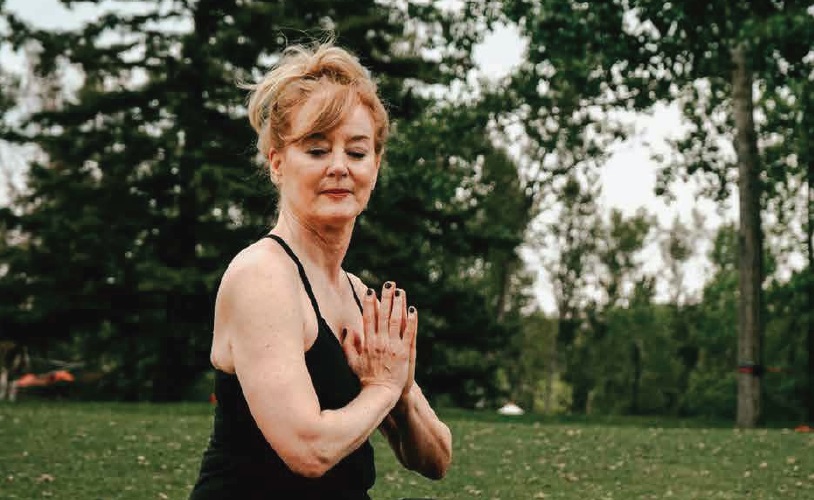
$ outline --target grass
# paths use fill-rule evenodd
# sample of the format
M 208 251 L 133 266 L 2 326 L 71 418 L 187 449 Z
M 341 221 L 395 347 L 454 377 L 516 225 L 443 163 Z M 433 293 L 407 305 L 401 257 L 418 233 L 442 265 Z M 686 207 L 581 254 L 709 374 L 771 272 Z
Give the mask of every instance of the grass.
M 455 410 L 441 413 L 452 429 L 455 439 L 453 468 L 442 482 L 431 482 L 400 468 L 380 436 L 373 438 L 377 454 L 378 481 L 371 495 L 376 500 L 422 497 L 441 499 L 500 499 L 504 500 L 551 499 L 814 499 L 814 435 L 779 429 L 740 431 L 718 426 L 706 427 L 699 423 L 657 419 L 547 420 L 530 417 L 513 418 Z M 200 404 L 158 405 L 138 404 L 32 403 L 0 404 L 0 499 L 185 499 L 192 485 L 211 427 L 211 406 Z

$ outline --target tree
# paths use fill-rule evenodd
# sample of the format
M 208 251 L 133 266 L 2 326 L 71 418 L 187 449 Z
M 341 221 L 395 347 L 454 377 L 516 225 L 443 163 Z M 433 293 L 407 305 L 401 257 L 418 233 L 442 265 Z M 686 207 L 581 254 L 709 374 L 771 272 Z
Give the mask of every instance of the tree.
M 555 345 L 556 337 L 557 319 L 549 317 L 538 311 L 524 318 L 520 328 L 520 334 L 512 337 L 512 342 L 506 355 L 508 360 L 504 366 L 507 386 L 506 390 L 509 400 L 526 409 L 540 411 L 546 414 L 554 413 L 570 406 L 570 399 L 550 370 L 550 363 L 552 356 L 549 350 Z
M 579 371 L 581 366 L 576 358 L 574 344 L 582 329 L 584 320 L 582 312 L 591 299 L 591 277 L 596 275 L 596 253 L 599 237 L 600 220 L 597 211 L 596 199 L 599 195 L 593 182 L 580 178 L 573 172 L 566 177 L 554 180 L 554 185 L 559 187 L 562 193 L 558 206 L 549 208 L 548 220 L 539 230 L 537 245 L 541 250 L 541 260 L 551 282 L 557 308 L 557 326 L 552 344 L 547 350 L 549 355 L 544 397 L 544 411 L 549 412 L 553 405 L 554 383 L 562 371 L 566 382 L 588 388 L 586 374 Z M 571 405 L 578 410 L 583 410 L 587 400 L 587 392 L 574 390 L 575 401 Z
M 736 374 L 733 366 L 737 360 L 737 315 L 738 259 L 737 253 L 738 237 L 737 229 L 734 224 L 720 226 L 713 239 L 713 245 L 709 253 L 709 259 L 712 267 L 711 278 L 704 287 L 701 301 L 686 312 L 690 329 L 687 344 L 696 346 L 695 362 L 688 378 L 687 387 L 682 397 L 680 409 L 683 414 L 734 418 L 736 408 Z
M 697 175 L 711 180 L 706 190 L 724 198 L 737 181 L 740 204 L 740 281 L 739 347 L 738 426 L 751 427 L 759 421 L 762 323 L 762 236 L 760 214 L 761 171 L 754 119 L 753 82 L 783 71 L 783 62 L 796 69 L 807 54 L 809 45 L 794 42 L 801 39 L 810 40 L 811 25 L 807 2 L 726 0 L 700 3 L 668 3 L 652 0 L 637 0 L 591 3 L 516 0 L 505 4 L 506 17 L 517 22 L 530 41 L 529 64 L 540 78 L 525 78 L 527 88 L 535 88 L 539 94 L 555 96 L 564 89 L 571 89 L 573 107 L 565 107 L 552 98 L 545 106 L 554 114 L 565 108 L 566 116 L 587 116 L 589 124 L 591 110 L 612 108 L 643 109 L 662 99 L 680 100 L 692 127 L 690 134 L 677 144 L 675 160 L 663 171 L 659 191 L 666 192 L 672 178 Z M 721 150 L 728 144 L 734 146 L 734 161 Z M 529 133 L 530 138 L 538 143 L 540 134 Z M 530 103 L 532 111 L 540 107 Z
M 660 2 L 641 0 L 630 3 L 641 28 L 642 50 L 652 55 L 651 60 L 634 70 L 673 85 L 672 95 L 684 102 L 685 115 L 695 127 L 686 140 L 681 142 L 680 161 L 665 172 L 667 178 L 679 172 L 690 174 L 701 172 L 717 180 L 717 191 L 722 195 L 727 192 L 736 171 L 739 200 L 739 361 L 737 425 L 744 427 L 753 427 L 760 419 L 763 325 L 763 235 L 761 223 L 761 171 L 755 115 L 753 83 L 781 72 L 782 59 L 795 66 L 801 63 L 807 51 L 791 40 L 810 30 L 806 2 L 740 1 L 731 0 L 698 4 L 675 4 L 667 8 Z M 730 163 L 720 152 L 721 137 L 728 137 L 734 147 L 735 161 Z M 784 33 L 775 32 L 768 36 L 766 28 L 782 24 Z M 781 44 L 775 43 L 780 36 L 786 41 Z
M 505 98 L 511 103 L 509 112 L 498 113 L 502 125 L 517 124 L 523 131 L 524 172 L 536 197 L 536 210 L 551 222 L 543 228 L 541 249 L 554 255 L 542 258 L 553 285 L 559 320 L 557 349 L 551 349 L 549 388 L 558 369 L 556 362 L 562 354 L 569 360 L 565 378 L 573 385 L 572 410 L 585 411 L 593 378 L 585 368 L 585 350 L 573 350 L 574 339 L 590 330 L 589 317 L 590 294 L 600 290 L 597 247 L 601 240 L 596 206 L 598 167 L 608 155 L 610 143 L 624 135 L 624 127 L 612 120 L 609 112 L 621 100 L 610 91 L 615 77 L 608 61 L 627 53 L 628 48 L 620 46 L 627 39 L 623 30 L 623 9 L 611 2 L 580 3 L 576 2 L 513 0 L 502 3 L 502 11 L 508 20 L 515 23 L 529 42 L 524 61 L 506 84 Z
M 640 266 L 638 255 L 643 248 L 653 225 L 652 217 L 642 210 L 632 217 L 625 219 L 620 211 L 613 209 L 602 233 L 599 255 L 599 259 L 604 271 L 600 278 L 600 285 L 605 294 L 605 302 L 601 308 L 600 314 L 595 315 L 594 328 L 596 335 L 600 341 L 608 334 L 609 326 L 607 311 L 616 307 L 627 307 L 633 302 L 648 311 L 653 293 L 653 283 L 636 271 Z M 629 337 L 629 360 L 633 371 L 630 381 L 630 412 L 639 413 L 639 396 L 644 367 L 643 360 L 645 339 L 635 334 Z M 652 324 L 652 321 L 643 321 L 639 326 L 628 331 L 637 333 L 647 329 L 642 324 Z M 623 355 L 622 359 L 628 358 Z
M 426 318 L 423 336 L 430 347 L 434 335 L 450 346 L 462 337 L 478 353 L 480 337 L 462 336 L 484 327 L 484 338 L 500 344 L 505 335 L 490 335 L 496 324 L 479 322 L 471 313 L 487 300 L 477 288 L 464 287 L 465 281 L 439 282 L 439 272 L 461 267 L 476 243 L 502 241 L 500 248 L 511 248 L 518 240 L 489 234 L 486 239 L 464 237 L 471 215 L 481 209 L 454 199 L 457 184 L 472 177 L 477 155 L 487 156 L 486 148 L 457 154 L 465 160 L 455 166 L 449 150 L 429 151 L 423 157 L 435 166 L 424 171 L 409 153 L 439 126 L 422 129 L 440 118 L 427 110 L 431 100 L 420 97 L 422 85 L 446 83 L 465 74 L 474 32 L 434 7 L 409 4 L 406 9 L 375 1 L 243 2 L 206 0 L 194 3 L 176 2 L 128 13 L 111 8 L 94 21 L 73 31 L 53 32 L 32 28 L 8 11 L 0 11 L 12 29 L 2 39 L 16 48 L 30 43 L 38 50 L 34 70 L 39 77 L 72 70 L 82 77 L 76 92 L 60 88 L 61 105 L 31 115 L 24 129 L 4 133 L 6 139 L 39 145 L 45 157 L 30 166 L 27 189 L 2 216 L 5 226 L 25 236 L 21 243 L 3 248 L 1 257 L 9 267 L 0 284 L 11 310 L 2 313 L 26 321 L 29 338 L 75 346 L 77 354 L 92 359 L 94 365 L 112 372 L 106 393 L 127 399 L 178 400 L 207 368 L 213 296 L 220 274 L 236 251 L 262 235 L 275 208 L 272 192 L 252 158 L 252 133 L 245 118 L 237 81 L 250 81 L 278 56 L 284 45 L 315 25 L 336 31 L 340 44 L 354 50 L 376 76 L 394 119 L 394 142 L 388 151 L 388 166 L 372 209 L 360 224 L 356 245 L 372 246 L 347 262 L 372 285 L 401 263 L 415 278 L 410 291 L 430 304 L 417 304 L 440 314 Z M 423 183 L 436 188 L 426 199 L 398 195 Z M 453 202 L 428 210 L 409 233 L 403 223 L 420 217 L 424 204 L 447 199 Z M 445 236 L 455 233 L 457 248 L 434 256 Z M 451 142 L 470 133 L 470 129 L 442 136 Z M 435 48 L 441 59 L 430 60 L 421 50 Z M 415 264 L 404 256 L 433 257 Z M 489 382 L 476 377 L 473 383 L 481 389 Z M 423 356 L 441 353 L 422 347 Z M 471 141 L 489 145 L 483 135 Z
M 789 289 L 798 291 L 804 303 L 810 303 L 814 293 L 814 239 L 812 235 L 812 222 L 814 218 L 814 188 L 811 183 L 814 178 L 814 98 L 814 85 L 811 78 L 814 60 L 808 59 L 806 63 L 787 68 L 784 74 L 773 75 L 761 88 L 761 108 L 765 114 L 761 127 L 767 137 L 763 143 L 762 152 L 766 169 L 766 174 L 763 205 L 774 217 L 774 224 L 769 227 L 770 236 L 774 238 L 770 250 L 778 261 L 787 261 L 789 256 L 804 253 L 806 262 L 804 270 L 792 278 L 794 285 L 789 284 Z M 808 411 L 808 420 L 814 423 L 814 326 L 810 319 L 809 307 L 802 306 L 795 316 L 804 320 L 797 331 L 806 331 L 805 349 L 808 353 L 807 388 L 804 392 Z M 793 299 L 786 302 L 785 306 L 796 303 Z M 777 26 L 772 32 L 782 30 L 783 26 Z
M 440 103 L 411 123 L 403 123 L 388 147 L 387 162 L 368 210 L 360 220 L 347 260 L 349 269 L 358 269 L 362 278 L 369 283 L 380 283 L 391 278 L 405 288 L 418 309 L 421 320 L 420 343 L 417 380 L 432 393 L 448 395 L 455 404 L 471 407 L 482 400 L 490 402 L 499 396 L 495 376 L 509 339 L 517 330 L 515 323 L 518 312 L 523 305 L 522 272 L 516 250 L 522 240 L 529 217 L 529 206 L 514 163 L 487 140 L 485 112 L 476 102 L 471 105 Z
M 677 215 L 670 226 L 664 230 L 660 244 L 661 255 L 667 269 L 667 275 L 669 300 L 666 307 L 668 314 L 672 338 L 676 344 L 676 352 L 682 367 L 678 383 L 678 391 L 682 394 L 687 390 L 690 376 L 698 363 L 699 347 L 692 335 L 692 316 L 698 297 L 689 297 L 685 292 L 685 265 L 697 252 L 698 244 L 706 238 L 703 215 L 693 209 L 690 226 L 683 223 Z M 680 401 L 676 401 L 676 406 L 679 406 Z

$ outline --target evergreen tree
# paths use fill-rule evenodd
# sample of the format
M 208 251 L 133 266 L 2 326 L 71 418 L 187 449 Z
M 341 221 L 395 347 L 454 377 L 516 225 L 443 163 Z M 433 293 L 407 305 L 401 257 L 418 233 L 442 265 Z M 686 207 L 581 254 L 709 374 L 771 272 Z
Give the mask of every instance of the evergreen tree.
M 3 225 L 23 236 L 19 242 L 1 249 L 8 270 L 0 279 L 4 300 L 3 317 L 24 325 L 27 340 L 43 347 L 68 343 L 91 364 L 109 372 L 107 394 L 127 399 L 171 400 L 181 398 L 207 367 L 214 293 L 223 270 L 235 252 L 266 233 L 275 210 L 274 194 L 253 156 L 253 134 L 245 117 L 243 93 L 235 83 L 257 78 L 288 43 L 312 40 L 315 28 L 334 30 L 341 45 L 351 49 L 375 75 L 394 119 L 393 144 L 388 148 L 385 171 L 370 212 L 362 219 L 346 265 L 374 287 L 386 278 L 399 281 L 427 314 L 421 324 L 423 383 L 433 389 L 453 391 L 441 367 L 455 351 L 479 353 L 467 369 L 452 367 L 456 377 L 472 375 L 473 393 L 484 392 L 492 383 L 477 361 L 505 337 L 497 323 L 472 313 L 492 300 L 458 275 L 475 248 L 514 248 L 520 240 L 515 229 L 510 239 L 491 233 L 469 235 L 481 196 L 473 196 L 469 204 L 457 198 L 457 187 L 466 182 L 480 185 L 474 170 L 475 162 L 490 151 L 482 128 L 455 128 L 451 116 L 434 112 L 419 90 L 427 84 L 444 84 L 465 73 L 476 31 L 464 20 L 430 6 L 400 6 L 372 1 L 251 2 L 202 0 L 143 5 L 144 11 L 125 13 L 112 6 L 95 21 L 74 30 L 54 32 L 31 27 L 6 10 L 0 11 L 11 28 L 4 40 L 16 48 L 31 43 L 39 50 L 34 72 L 43 77 L 73 67 L 83 80 L 73 95 L 62 89 L 63 102 L 30 116 L 26 127 L 4 137 L 38 145 L 45 155 L 30 165 L 27 190 L 2 215 Z

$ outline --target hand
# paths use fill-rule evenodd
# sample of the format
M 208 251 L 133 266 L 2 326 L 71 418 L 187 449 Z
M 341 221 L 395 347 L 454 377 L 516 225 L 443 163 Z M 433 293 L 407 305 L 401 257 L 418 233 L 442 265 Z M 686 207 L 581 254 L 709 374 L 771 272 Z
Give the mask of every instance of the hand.
M 417 312 L 414 306 L 407 307 L 407 299 L 406 292 L 402 289 L 397 289 L 401 298 L 402 308 L 402 316 L 403 320 L 401 326 L 402 337 L 407 327 L 407 320 L 411 314 L 414 318 L 416 329 L 412 336 L 412 341 L 410 345 L 410 362 L 408 372 L 408 376 L 400 397 L 400 402 L 404 402 L 408 396 L 415 380 L 416 350 L 417 326 Z
M 370 385 L 383 385 L 393 390 L 394 394 L 401 395 L 409 377 L 410 369 L 411 351 L 416 330 L 416 314 L 407 312 L 405 293 L 395 287 L 395 283 L 389 282 L 383 287 L 381 302 L 377 304 L 375 293 L 369 288 L 363 300 L 363 312 L 364 334 L 354 331 L 348 332 L 343 341 L 343 348 L 351 368 L 359 378 L 363 387 Z

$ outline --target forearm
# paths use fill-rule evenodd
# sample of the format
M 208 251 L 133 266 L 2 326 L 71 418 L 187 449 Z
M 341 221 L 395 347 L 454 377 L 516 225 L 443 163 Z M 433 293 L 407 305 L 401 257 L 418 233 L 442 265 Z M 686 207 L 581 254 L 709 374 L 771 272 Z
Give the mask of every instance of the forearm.
M 452 439 L 450 429 L 440 421 L 418 386 L 414 384 L 407 397 L 401 399 L 387 417 L 385 423 L 387 436 L 400 461 L 406 467 L 432 479 L 439 479 L 444 476 L 451 461 L 452 447 Z
M 311 447 L 321 458 L 329 468 L 361 446 L 382 422 L 392 410 L 397 401 L 397 394 L 391 389 L 378 385 L 371 385 L 364 388 L 356 398 L 343 408 L 336 410 L 323 410 L 320 414 L 317 430 L 311 438 Z

